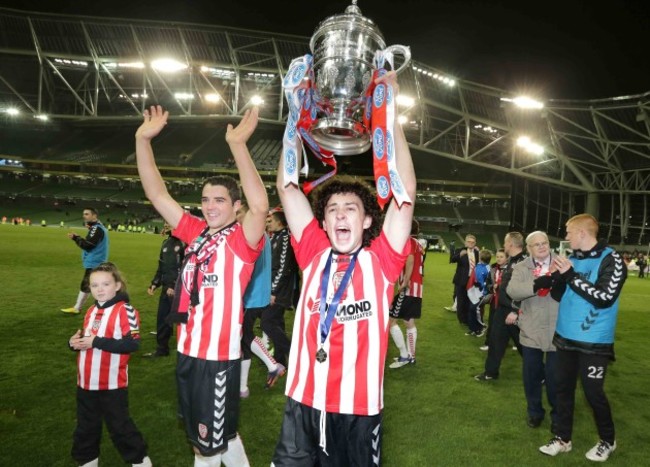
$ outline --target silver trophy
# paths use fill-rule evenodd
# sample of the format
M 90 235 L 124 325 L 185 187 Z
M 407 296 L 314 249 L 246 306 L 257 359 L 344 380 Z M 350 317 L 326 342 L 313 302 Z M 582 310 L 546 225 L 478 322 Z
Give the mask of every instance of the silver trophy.
M 366 103 L 365 96 L 375 67 L 373 62 L 377 51 L 382 51 L 388 58 L 395 54 L 403 55 L 404 59 L 400 67 L 395 71 L 399 72 L 406 67 L 411 57 L 410 48 L 400 45 L 386 46 L 384 38 L 374 22 L 362 15 L 356 0 L 352 0 L 352 4 L 346 8 L 345 13 L 332 16 L 321 22 L 315 31 L 310 41 L 310 47 L 313 57 L 313 67 L 319 99 L 319 112 L 311 130 L 312 137 L 322 148 L 333 152 L 337 155 L 355 155 L 367 151 L 371 145 L 370 130 L 363 125 L 363 117 Z

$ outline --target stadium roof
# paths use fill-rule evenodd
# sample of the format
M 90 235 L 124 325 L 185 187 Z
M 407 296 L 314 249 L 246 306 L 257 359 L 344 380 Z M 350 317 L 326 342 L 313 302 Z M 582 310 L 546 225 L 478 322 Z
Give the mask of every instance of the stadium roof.
M 23 118 L 39 117 L 34 124 L 47 125 L 45 118 L 99 121 L 111 119 L 139 119 L 144 107 L 157 102 L 186 119 L 213 119 L 237 117 L 248 107 L 254 94 L 263 97 L 262 117 L 268 125 L 284 125 L 286 113 L 280 82 L 292 59 L 309 52 L 307 37 L 186 23 L 72 16 L 26 12 L 0 8 L 0 111 L 18 107 Z M 419 178 L 440 179 L 428 154 L 561 186 L 565 189 L 593 193 L 650 193 L 650 93 L 595 100 L 547 100 L 540 109 L 522 109 L 515 104 L 516 96 L 504 90 L 454 78 L 416 58 L 400 77 L 401 94 L 414 97 L 414 104 L 401 110 L 407 137 L 414 152 Z M 184 69 L 168 74 L 153 68 L 152 60 L 173 57 Z M 534 155 L 516 143 L 522 135 L 543 148 L 542 155 Z

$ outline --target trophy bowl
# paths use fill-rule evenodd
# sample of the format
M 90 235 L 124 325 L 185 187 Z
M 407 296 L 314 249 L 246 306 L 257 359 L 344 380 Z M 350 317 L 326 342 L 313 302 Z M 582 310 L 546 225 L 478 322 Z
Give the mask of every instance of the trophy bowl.
M 383 36 L 373 21 L 363 16 L 354 0 L 344 13 L 332 16 L 321 22 L 315 31 L 310 41 L 316 85 L 318 106 L 317 118 L 310 129 L 313 139 L 324 149 L 331 151 L 337 155 L 355 155 L 367 151 L 371 146 L 370 129 L 364 126 L 363 119 L 366 103 L 366 92 L 375 69 L 374 60 L 377 51 L 382 51 L 386 54 L 400 54 L 404 56 L 404 61 L 397 71 L 404 69 L 410 60 L 410 48 L 399 45 L 394 45 L 387 48 Z

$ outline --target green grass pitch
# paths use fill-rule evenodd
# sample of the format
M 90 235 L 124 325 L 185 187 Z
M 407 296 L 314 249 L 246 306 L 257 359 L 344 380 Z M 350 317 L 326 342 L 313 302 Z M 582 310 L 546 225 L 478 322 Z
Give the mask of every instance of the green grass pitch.
M 598 440 L 593 419 L 580 390 L 577 396 L 573 451 L 555 459 L 541 455 L 536 449 L 550 438 L 548 417 L 538 430 L 526 426 L 525 400 L 521 380 L 521 361 L 516 352 L 508 350 L 498 382 L 478 383 L 471 377 L 482 371 L 485 354 L 478 349 L 484 340 L 465 336 L 454 315 L 442 309 L 451 302 L 451 278 L 454 268 L 447 261 L 447 255 L 430 252 L 426 262 L 423 316 L 418 325 L 417 365 L 387 371 L 385 382 L 384 436 L 382 458 L 384 466 L 581 466 L 588 463 L 583 454 Z M 58 310 L 73 305 L 82 275 L 79 249 L 66 237 L 67 229 L 0 225 L 0 351 L 0 466 L 73 466 L 70 455 L 71 435 L 75 425 L 75 354 L 67 348 L 67 340 L 81 325 L 82 315 L 65 315 Z M 126 275 L 132 304 L 140 311 L 143 332 L 141 350 L 131 357 L 129 394 L 131 415 L 148 442 L 150 456 L 155 466 L 191 466 L 194 458 L 177 421 L 174 371 L 175 357 L 154 360 L 142 359 L 142 354 L 155 349 L 155 338 L 148 333 L 154 330 L 158 296 L 150 297 L 145 292 L 156 267 L 160 236 L 111 232 L 111 258 Z M 648 465 L 650 414 L 647 392 L 650 380 L 650 360 L 647 356 L 650 315 L 648 308 L 650 281 L 631 276 L 623 289 L 616 344 L 617 361 L 611 365 L 606 385 L 617 429 L 618 448 L 607 464 L 627 466 Z M 279 431 L 284 404 L 284 378 L 273 389 L 264 391 L 265 368 L 254 359 L 250 377 L 251 396 L 241 403 L 240 432 L 252 466 L 269 466 Z M 105 431 L 99 465 L 114 466 L 124 465 Z M 390 342 L 389 359 L 398 354 Z M 287 328 L 291 330 L 292 313 L 287 313 Z

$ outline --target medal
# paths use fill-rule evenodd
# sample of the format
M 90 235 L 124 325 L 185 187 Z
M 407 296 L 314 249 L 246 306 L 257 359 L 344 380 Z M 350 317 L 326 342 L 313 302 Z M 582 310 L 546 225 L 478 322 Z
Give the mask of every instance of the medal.
M 327 358 L 327 354 L 322 347 L 316 352 L 316 360 L 320 363 L 321 363 L 325 362 Z
M 316 361 L 323 364 L 327 359 L 327 354 L 323 348 L 323 346 L 329 334 L 334 316 L 340 302 L 343 293 L 347 286 L 352 274 L 355 264 L 357 256 L 361 248 L 359 248 L 351 255 L 351 259 L 330 303 L 327 303 L 327 291 L 332 261 L 333 253 L 331 250 L 321 279 L 321 285 L 320 289 L 321 293 L 319 311 L 320 316 L 319 320 L 320 342 L 321 346 L 315 355 Z

